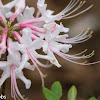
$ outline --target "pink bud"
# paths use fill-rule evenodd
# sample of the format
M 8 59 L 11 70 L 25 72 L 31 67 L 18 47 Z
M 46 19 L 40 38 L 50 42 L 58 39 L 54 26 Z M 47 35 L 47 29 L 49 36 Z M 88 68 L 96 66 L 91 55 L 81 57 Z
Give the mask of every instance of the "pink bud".
M 5 27 L 2 38 L 2 41 L 0 45 L 0 50 L 2 50 L 4 54 L 6 51 L 6 44 L 7 32 L 8 31 Z
M 2 40 L 2 36 L 0 34 L 0 42 Z
M 7 31 L 8 31 L 7 28 L 5 28 L 3 34 L 2 39 L 2 43 L 6 45 Z
M 13 34 L 20 43 L 21 37 L 16 31 L 15 31 Z

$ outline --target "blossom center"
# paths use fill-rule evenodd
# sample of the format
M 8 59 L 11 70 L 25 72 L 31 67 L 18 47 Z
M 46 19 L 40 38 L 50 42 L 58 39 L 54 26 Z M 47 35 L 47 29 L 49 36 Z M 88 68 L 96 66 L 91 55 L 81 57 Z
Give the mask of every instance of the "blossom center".
M 2 21 L 1 21 L 4 27 L 2 27 L 0 26 L 1 35 L 0 33 L 1 37 L 3 34 L 3 30 L 4 32 L 5 28 L 8 30 L 7 35 L 7 40 L 9 37 L 14 39 L 16 41 L 17 40 L 13 35 L 14 31 L 19 31 L 20 27 L 21 26 L 16 25 L 18 26 L 12 25 L 12 21 L 10 20 L 6 22 Z

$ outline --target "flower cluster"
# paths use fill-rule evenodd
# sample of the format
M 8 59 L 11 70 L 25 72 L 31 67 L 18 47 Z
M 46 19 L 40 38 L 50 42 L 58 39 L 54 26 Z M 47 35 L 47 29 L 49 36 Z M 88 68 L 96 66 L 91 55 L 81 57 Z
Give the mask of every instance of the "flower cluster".
M 47 68 L 51 66 L 53 64 L 59 68 L 61 66 L 58 61 L 54 54 L 56 54 L 65 59 L 74 63 L 80 64 L 83 65 L 89 65 L 84 62 L 85 63 L 79 63 L 74 60 L 79 59 L 83 59 L 92 57 L 94 55 L 94 51 L 88 55 L 84 56 L 83 57 L 83 53 L 87 51 L 85 50 L 80 53 L 73 55 L 66 54 L 72 46 L 72 44 L 80 43 L 85 41 L 89 39 L 92 35 L 93 32 L 89 29 L 85 32 L 83 31 L 78 35 L 72 38 L 68 38 L 68 36 L 69 28 L 64 27 L 62 23 L 58 24 L 57 25 L 56 21 L 60 21 L 62 19 L 66 19 L 74 17 L 79 15 L 86 11 L 92 7 L 92 5 L 90 6 L 86 9 L 78 13 L 79 14 L 71 15 L 77 10 L 84 5 L 85 1 L 75 0 L 71 0 L 67 7 L 59 13 L 55 15 L 53 14 L 54 12 L 50 10 L 46 9 L 47 8 L 47 4 L 45 4 L 45 0 L 38 0 L 37 3 L 37 7 L 39 10 L 35 18 L 33 15 L 35 10 L 33 7 L 31 7 L 25 6 L 25 0 L 14 0 L 11 2 L 5 5 L 3 5 L 1 0 L 0 1 L 0 19 L 4 27 L 0 27 L 0 42 L 1 40 L 0 47 L 0 58 L 2 58 L 2 54 L 8 53 L 7 54 L 7 61 L 0 61 L 0 69 L 4 71 L 0 80 L 0 87 L 4 82 L 5 80 L 11 76 L 11 94 L 14 99 L 18 99 L 19 100 L 19 98 L 23 100 L 24 99 L 20 93 L 20 92 L 17 86 L 16 79 L 18 78 L 22 80 L 25 83 L 26 89 L 29 89 L 31 85 L 31 81 L 25 78 L 25 77 L 22 70 L 25 68 L 34 71 L 36 67 L 37 71 L 38 70 L 42 80 L 42 85 L 44 85 L 44 79 L 45 75 L 43 74 L 39 68 L 39 66 Z M 39 59 L 43 59 L 47 60 L 52 64 L 44 64 L 39 61 Z M 40 49 L 41 51 L 42 49 L 43 54 L 40 54 L 36 51 Z M 18 23 L 14 24 L 15 25 L 12 24 L 16 19 Z M 14 6 L 15 8 L 15 12 L 11 11 Z M 33 65 L 29 63 L 30 59 L 32 61 Z

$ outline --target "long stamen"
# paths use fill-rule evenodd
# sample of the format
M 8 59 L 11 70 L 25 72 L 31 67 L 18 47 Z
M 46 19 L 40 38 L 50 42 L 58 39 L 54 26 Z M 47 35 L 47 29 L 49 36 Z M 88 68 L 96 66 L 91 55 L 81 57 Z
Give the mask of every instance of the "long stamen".
M 88 49 L 86 49 L 80 53 L 76 54 L 73 55 L 76 56 L 77 56 L 82 54 L 86 52 Z
M 79 1 L 79 0 L 76 1 L 78 2 L 75 3 L 76 0 L 73 1 L 74 0 L 71 0 L 67 7 L 62 11 L 59 13 L 66 13 L 72 9 Z
M 70 59 L 83 59 L 92 57 L 94 55 L 94 51 L 93 49 L 92 53 L 91 53 L 87 55 L 80 56 L 72 55 L 64 54 L 60 52 L 61 54 Z
M 84 33 L 83 34 L 84 30 L 82 30 L 82 32 L 78 35 L 72 38 L 67 39 L 63 41 L 60 42 L 64 43 L 72 43 L 70 44 L 80 43 L 84 42 L 92 37 L 93 32 L 92 30 L 89 34 L 90 28 L 88 28 L 88 30 Z
M 16 100 L 16 98 L 19 100 L 18 96 L 17 96 L 14 84 L 14 65 L 12 63 L 11 68 L 11 84 L 12 86 L 11 87 L 12 91 L 11 96 Z
M 67 8 L 65 12 L 66 13 L 70 14 L 69 15 L 75 11 L 75 10 L 79 9 L 80 4 L 76 7 L 77 8 L 73 10 L 73 11 L 71 11 L 76 5 L 78 4 L 79 0 L 76 0 L 78 1 L 74 4 L 74 1 L 73 4 L 75 5 L 71 6 L 68 10 Z M 66 14 L 62 17 L 65 17 L 67 14 Z M 71 12 L 69 13 L 67 12 L 69 12 L 70 10 Z
M 44 78 L 47 76 L 43 74 L 40 70 L 34 59 L 34 58 L 31 54 L 28 49 L 26 49 L 29 56 L 37 69 L 38 70 L 41 77 L 42 82 L 42 86 L 44 86 Z
M 14 65 L 13 64 L 11 65 L 11 84 L 12 86 L 11 85 L 12 93 L 11 94 L 12 94 L 12 96 L 14 97 L 15 100 L 18 99 L 18 100 L 21 100 L 19 98 L 20 97 L 21 99 L 24 100 L 24 99 L 19 91 L 18 87 L 17 88 L 16 77 L 15 77 Z M 19 97 L 18 97 L 19 96 Z
M 90 5 L 89 7 L 82 11 L 74 15 L 68 17 L 64 17 L 61 19 L 68 19 L 78 16 L 87 11 L 93 7 L 93 5 Z
M 80 8 L 85 4 L 84 0 L 83 2 L 81 1 L 77 7 L 69 13 L 63 16 L 64 17 L 68 16 L 79 9 Z
M 53 52 L 66 60 L 76 64 L 83 65 L 94 65 L 95 64 L 100 63 L 100 61 L 95 62 L 91 63 L 88 63 L 86 64 L 86 62 L 82 63 L 76 62 L 70 59 L 65 57 L 62 53 L 56 50 L 50 46 L 49 45 L 49 49 Z M 93 50 L 92 54 L 93 56 L 94 52 Z
M 34 56 L 34 59 L 38 65 L 41 65 L 39 66 L 47 68 L 51 67 L 51 64 L 45 64 L 47 65 L 40 63 L 42 62 L 39 62 Z

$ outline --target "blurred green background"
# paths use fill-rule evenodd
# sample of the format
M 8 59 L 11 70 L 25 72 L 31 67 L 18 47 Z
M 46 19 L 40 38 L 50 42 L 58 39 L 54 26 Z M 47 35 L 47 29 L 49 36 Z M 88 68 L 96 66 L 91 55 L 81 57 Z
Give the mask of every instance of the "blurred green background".
M 94 96 L 98 97 L 100 94 L 100 64 L 93 65 L 89 66 L 82 66 L 66 61 L 61 58 L 57 56 L 58 59 L 62 67 L 58 69 L 58 68 L 54 66 L 48 69 L 42 68 L 41 69 L 43 72 L 44 73 L 48 75 L 48 76 L 45 80 L 45 86 L 48 88 L 50 88 L 53 82 L 58 81 L 60 81 L 63 87 L 63 95 L 61 99 L 62 100 L 67 100 L 67 92 L 69 88 L 73 85 L 74 85 L 77 87 L 78 91 L 78 98 L 84 98 L 87 100 L 88 97 L 96 95 Z M 92 50 L 95 50 L 95 54 L 92 58 L 88 59 L 87 58 L 88 62 L 100 61 L 100 45 L 99 47 L 100 39 L 100 0 L 87 0 L 86 4 L 80 9 L 76 12 L 76 13 L 84 9 L 92 4 L 94 4 L 94 7 L 88 11 L 81 15 L 77 17 L 70 19 L 66 20 L 62 20 L 64 26 L 70 28 L 70 32 L 68 33 L 70 37 L 74 36 L 80 33 L 82 29 L 86 29 L 85 30 L 89 27 L 94 31 L 93 36 L 92 38 L 85 42 L 80 44 L 74 44 L 72 50 L 71 48 L 69 54 L 74 54 L 83 51 L 84 49 L 88 49 L 87 54 L 92 52 Z M 17 80 L 20 91 L 23 94 L 31 100 L 45 100 L 45 99 L 42 92 L 41 81 L 38 71 L 36 70 L 33 72 L 28 70 L 24 70 L 25 76 L 31 80 L 32 81 L 32 85 L 30 89 L 28 90 L 25 89 L 24 83 L 19 80 Z M 55 11 L 55 14 L 59 12 L 66 7 L 70 0 L 46 0 L 47 5 L 48 3 L 48 8 Z M 10 82 L 10 78 L 6 81 L 5 86 L 5 93 L 7 96 L 7 100 L 13 100 L 10 95 L 11 89 Z M 36 4 L 37 0 L 26 0 L 28 6 L 31 6 L 36 8 Z M 12 0 L 2 0 L 4 4 Z M 80 62 L 84 62 L 84 60 L 83 60 Z M 37 9 L 36 10 L 37 12 Z

